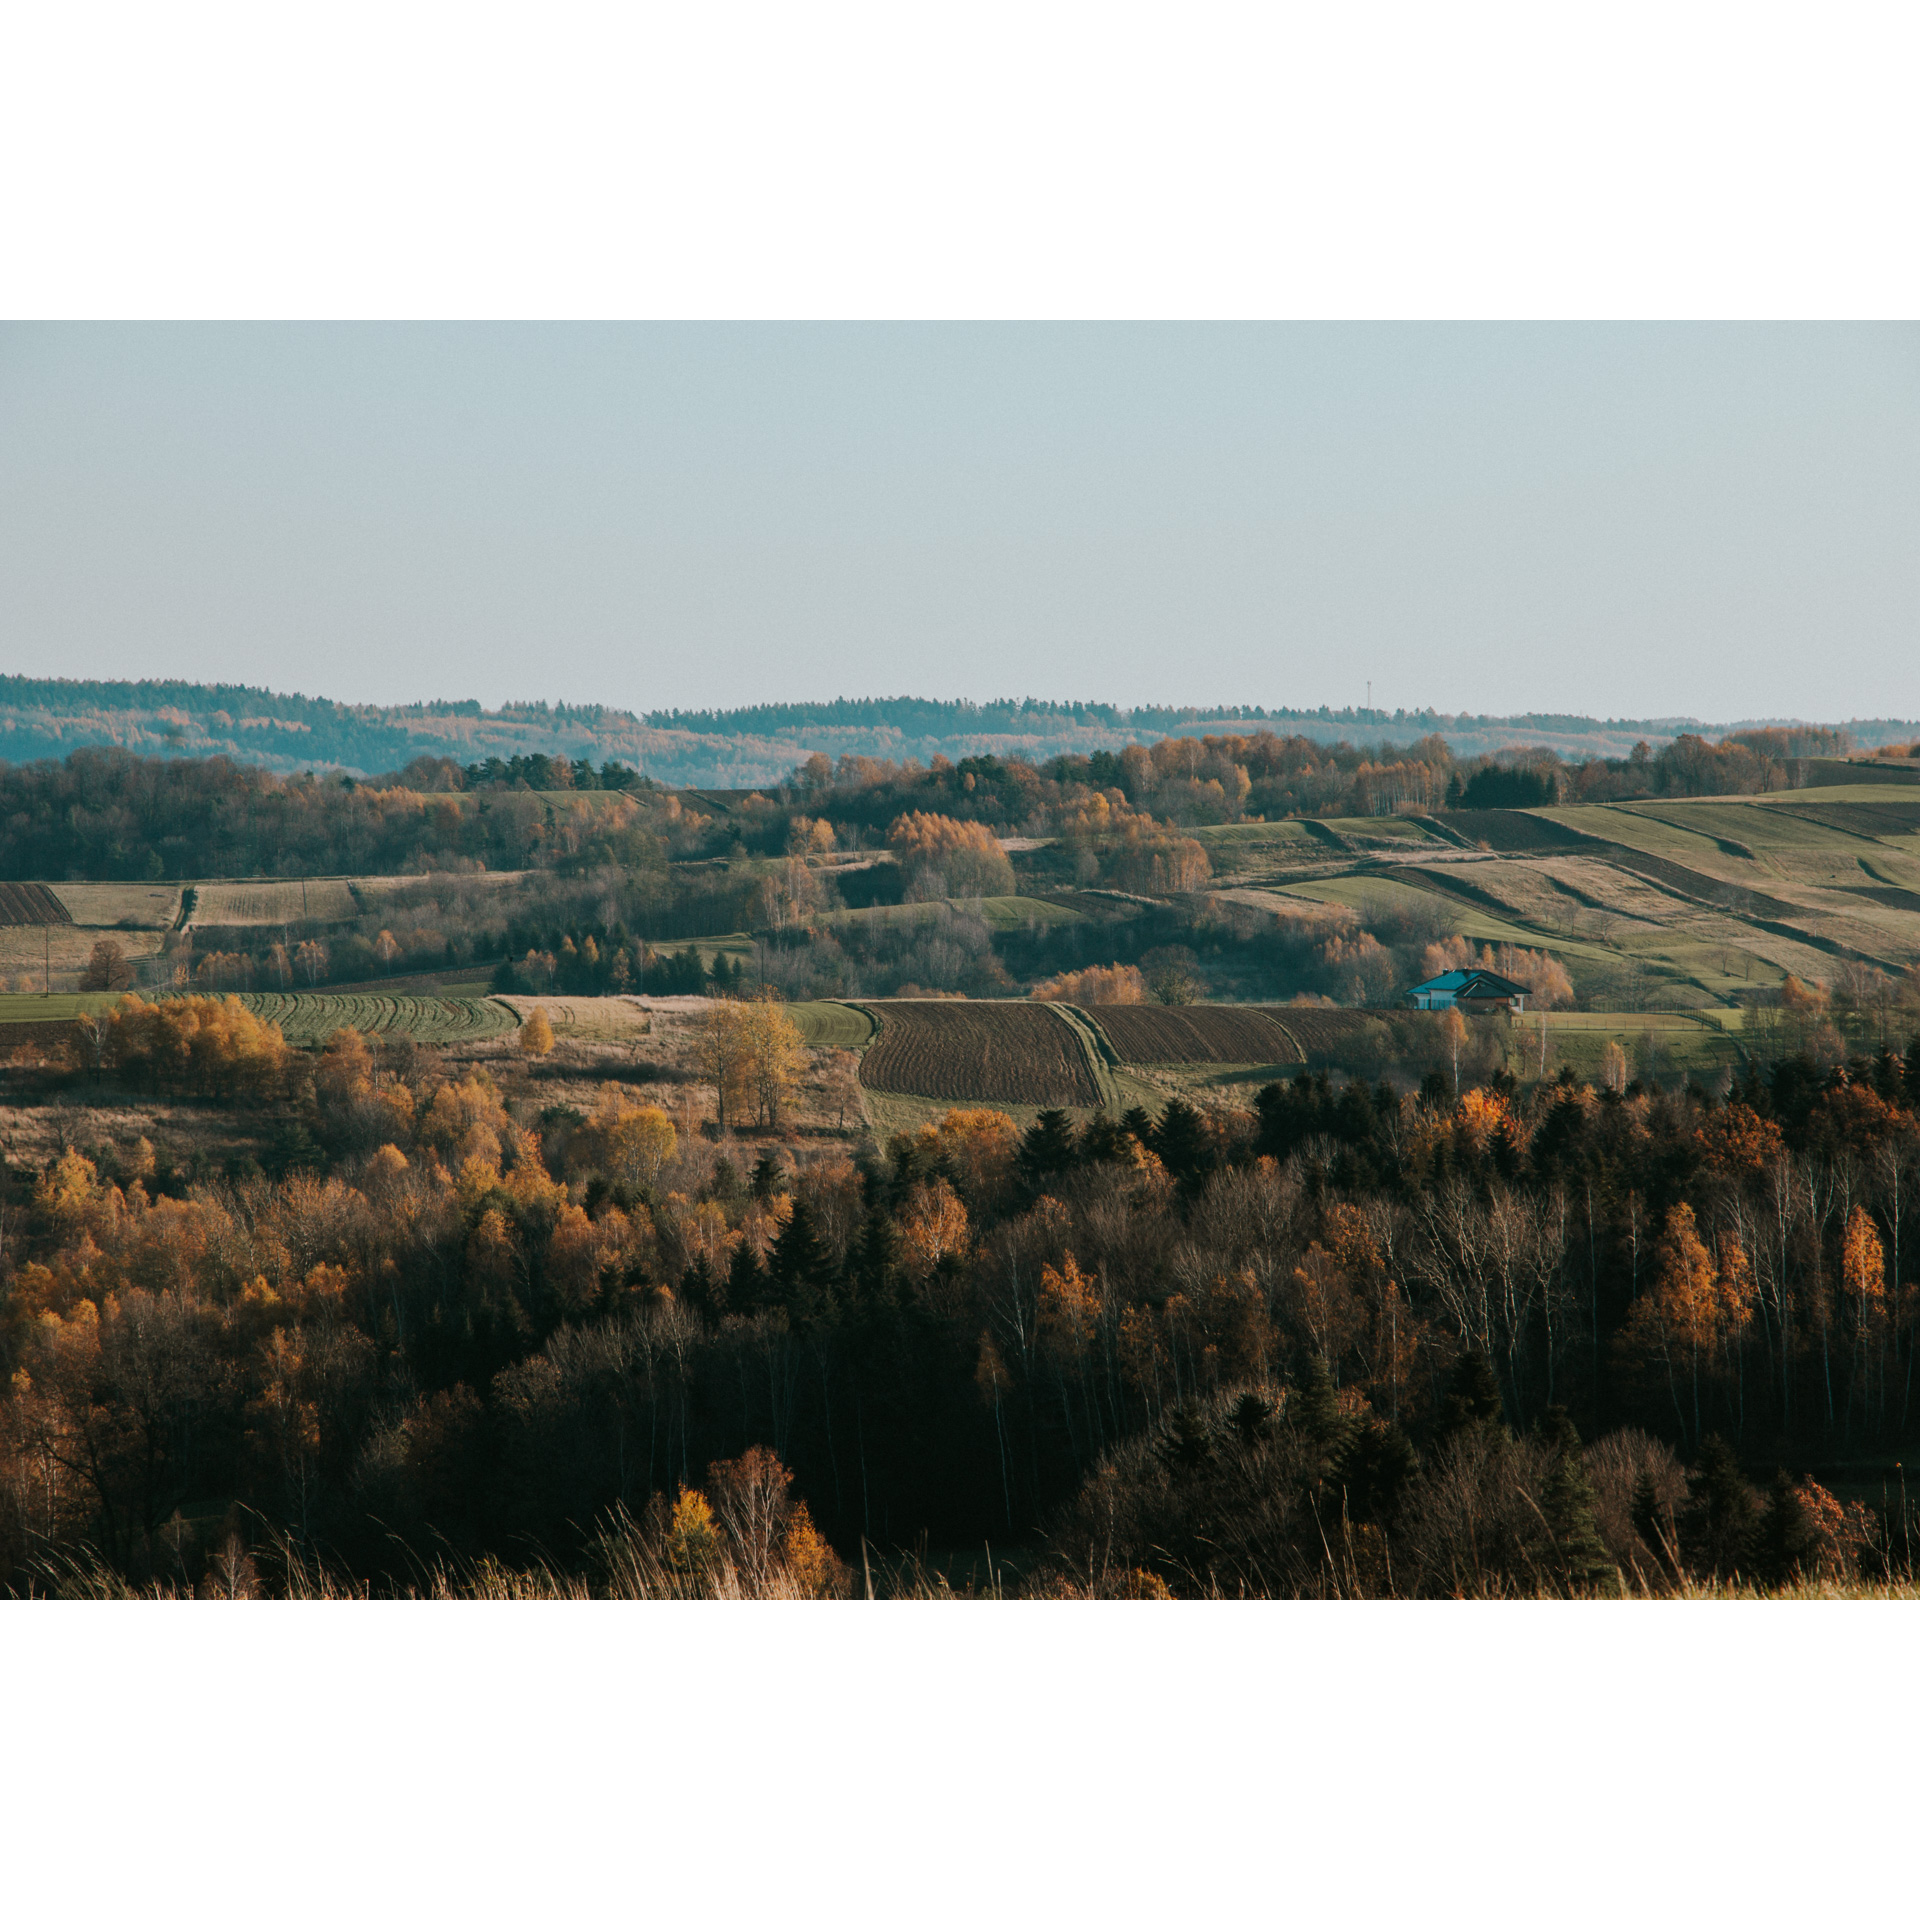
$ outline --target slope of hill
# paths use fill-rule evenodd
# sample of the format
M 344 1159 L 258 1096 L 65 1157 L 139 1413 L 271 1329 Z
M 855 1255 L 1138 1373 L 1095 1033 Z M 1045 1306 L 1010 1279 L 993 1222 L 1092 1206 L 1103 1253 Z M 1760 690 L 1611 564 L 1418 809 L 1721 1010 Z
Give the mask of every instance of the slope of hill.
M 1314 739 L 1403 745 L 1436 732 L 1462 757 L 1514 748 L 1550 748 L 1572 758 L 1624 755 L 1641 739 L 1656 747 L 1688 730 L 1716 739 L 1746 723 L 1711 724 L 1680 718 L 1602 721 L 1574 715 L 1447 715 L 1431 710 L 1229 707 L 1118 707 L 1096 703 L 1025 701 L 846 700 L 699 712 L 659 711 L 643 715 L 596 704 L 509 703 L 491 711 L 472 699 L 380 708 L 238 686 L 166 680 L 110 682 L 0 676 L 0 760 L 19 762 L 65 755 L 79 748 L 115 746 L 143 754 L 225 755 L 280 771 L 339 769 L 369 775 L 395 770 L 422 753 L 472 760 L 535 754 L 625 762 L 666 785 L 724 789 L 770 785 L 814 752 L 890 759 L 1088 753 L 1180 736 L 1269 728 Z M 1914 735 L 1920 723 L 1853 721 L 1847 730 L 1863 749 Z

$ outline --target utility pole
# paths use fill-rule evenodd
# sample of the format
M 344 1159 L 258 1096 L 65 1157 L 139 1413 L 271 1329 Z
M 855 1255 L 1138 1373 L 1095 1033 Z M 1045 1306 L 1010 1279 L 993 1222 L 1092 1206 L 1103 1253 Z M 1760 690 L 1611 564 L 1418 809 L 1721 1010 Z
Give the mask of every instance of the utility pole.
M 43 997 L 51 997 L 50 975 L 50 923 L 43 922 Z

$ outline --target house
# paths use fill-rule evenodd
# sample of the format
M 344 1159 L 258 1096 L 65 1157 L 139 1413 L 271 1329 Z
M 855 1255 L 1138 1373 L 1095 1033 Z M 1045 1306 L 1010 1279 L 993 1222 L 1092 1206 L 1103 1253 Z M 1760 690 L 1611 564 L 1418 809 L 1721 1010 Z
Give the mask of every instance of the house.
M 1457 1006 L 1468 1014 L 1505 1009 L 1512 1012 L 1524 1011 L 1527 995 L 1525 988 L 1483 969 L 1453 969 L 1411 987 L 1405 996 L 1408 1006 L 1428 1011 Z

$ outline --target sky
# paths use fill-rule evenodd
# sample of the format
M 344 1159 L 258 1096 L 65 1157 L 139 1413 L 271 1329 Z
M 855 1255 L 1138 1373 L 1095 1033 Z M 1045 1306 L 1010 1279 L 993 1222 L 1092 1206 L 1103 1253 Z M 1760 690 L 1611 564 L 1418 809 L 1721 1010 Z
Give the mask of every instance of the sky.
M 1403 708 L 1705 719 L 1920 717 L 1920 326 L 1794 324 L 256 324 L 7 325 L 0 342 L 0 671 L 230 681 L 358 701 L 549 699 L 647 710 L 870 695 Z

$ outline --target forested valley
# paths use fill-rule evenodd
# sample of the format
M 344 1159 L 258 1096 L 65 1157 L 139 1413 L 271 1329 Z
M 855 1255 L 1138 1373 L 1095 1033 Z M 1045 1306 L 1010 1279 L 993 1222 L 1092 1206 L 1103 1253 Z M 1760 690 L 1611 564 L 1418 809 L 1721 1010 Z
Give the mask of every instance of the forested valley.
M 133 1073 L 175 1041 L 205 1070 L 175 1092 L 299 1119 L 280 1163 L 218 1172 L 171 1163 L 165 1140 L 75 1139 L 40 1170 L 14 1169 L 4 1198 L 0 1548 L 12 1592 L 349 1591 L 811 1592 L 944 1590 L 950 1557 L 984 1552 L 990 1592 L 1159 1596 L 1573 1594 L 1907 1580 L 1912 1536 L 1898 1462 L 1914 1421 L 1918 1046 L 1824 1070 L 1792 1055 L 1729 1093 L 1430 1079 L 1417 1095 L 1299 1075 L 1267 1086 L 1252 1109 L 1036 1118 L 962 1107 L 877 1149 L 801 1139 L 747 1102 L 723 1133 L 685 1102 L 609 1080 L 589 1107 L 543 1104 L 539 1086 L 346 1033 L 306 1056 L 228 1001 L 136 1006 L 109 1057 Z

